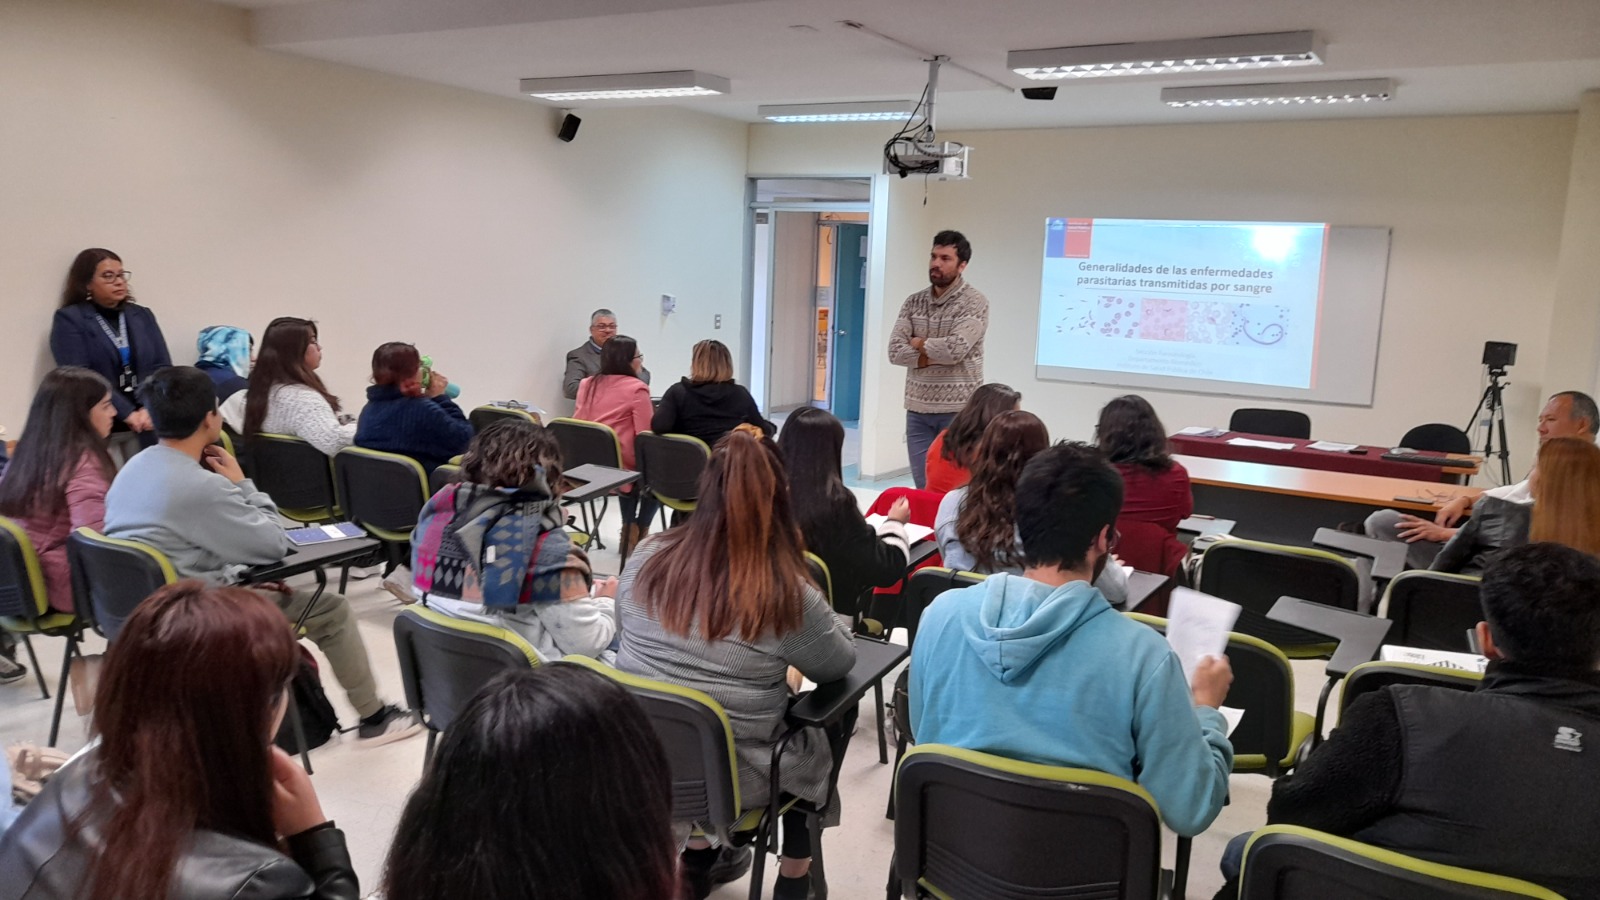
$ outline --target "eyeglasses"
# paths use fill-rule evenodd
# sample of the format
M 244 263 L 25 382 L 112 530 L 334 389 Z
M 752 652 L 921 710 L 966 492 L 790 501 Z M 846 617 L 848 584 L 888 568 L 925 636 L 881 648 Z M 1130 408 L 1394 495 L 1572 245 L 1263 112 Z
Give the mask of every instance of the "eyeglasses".
M 632 358 L 635 360 L 642 360 L 645 358 L 643 353 L 638 353 Z
M 131 280 L 132 274 L 131 270 L 123 270 L 118 272 L 108 272 L 100 273 L 95 277 L 102 282 L 110 284 L 119 281 L 127 282 Z

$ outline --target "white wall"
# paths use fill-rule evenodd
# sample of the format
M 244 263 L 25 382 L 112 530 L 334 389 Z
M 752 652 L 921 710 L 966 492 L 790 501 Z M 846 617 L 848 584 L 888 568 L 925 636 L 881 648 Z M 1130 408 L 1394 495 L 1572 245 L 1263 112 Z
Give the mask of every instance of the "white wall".
M 1025 407 L 1042 414 L 1056 437 L 1089 439 L 1098 408 L 1119 389 L 1039 381 L 1033 377 L 1043 219 L 1052 215 L 1313 221 L 1350 225 L 1385 225 L 1394 228 L 1374 405 L 1370 408 L 1291 404 L 1311 414 L 1317 437 L 1391 444 L 1411 425 L 1438 420 L 1463 424 L 1478 397 L 1481 345 L 1487 339 L 1518 342 L 1520 351 L 1507 400 L 1514 469 L 1531 464 L 1534 417 L 1542 396 L 1550 390 L 1586 386 L 1543 383 L 1576 117 L 1556 115 L 1361 120 L 955 133 L 944 136 L 973 145 L 971 182 L 930 185 L 927 208 L 918 213 L 923 187 L 917 178 L 890 185 L 904 230 L 889 237 L 886 285 L 879 314 L 888 320 L 868 348 L 880 348 L 903 296 L 925 285 L 927 240 L 938 228 L 960 228 L 975 245 L 968 277 L 991 301 L 985 376 L 1023 390 Z M 807 132 L 803 154 L 786 145 L 791 131 L 772 125 L 752 127 L 750 167 L 760 171 L 810 158 L 817 173 L 868 167 L 881 147 L 882 133 L 820 128 Z M 1224 424 L 1239 400 L 1205 395 L 1144 391 L 1172 429 L 1191 424 Z M 899 378 L 867 380 L 868 391 L 882 394 L 872 427 L 883 445 L 900 435 Z M 864 457 L 865 474 L 886 473 L 893 454 Z
M 589 310 L 608 305 L 645 351 L 659 391 L 686 371 L 693 342 L 712 335 L 734 344 L 740 331 L 746 125 L 671 109 L 588 111 L 576 142 L 560 144 L 550 108 L 260 50 L 248 44 L 244 12 L 193 0 L 9 0 L 0 6 L 0 93 L 0 281 L 9 352 L 0 357 L 0 422 L 19 433 L 33 384 L 49 366 L 48 325 L 67 265 L 83 246 L 111 247 L 137 275 L 134 291 L 159 317 L 177 362 L 192 362 L 197 329 L 224 322 L 260 331 L 277 314 L 309 315 L 322 323 L 325 380 L 352 405 L 359 405 L 372 349 L 386 340 L 412 340 L 464 389 L 464 403 L 516 396 L 562 411 L 559 382 L 564 353 L 585 338 Z M 677 314 L 661 317 L 659 294 L 678 295 Z

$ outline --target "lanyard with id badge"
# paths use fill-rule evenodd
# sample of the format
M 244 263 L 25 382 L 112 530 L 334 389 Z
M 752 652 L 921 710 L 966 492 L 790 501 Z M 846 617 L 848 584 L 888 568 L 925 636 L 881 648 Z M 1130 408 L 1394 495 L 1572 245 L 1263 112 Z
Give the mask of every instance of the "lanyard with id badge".
M 95 318 L 102 330 L 118 351 L 122 369 L 117 387 L 120 393 L 131 395 L 135 393 L 137 386 L 136 379 L 132 365 L 131 348 L 127 335 L 124 313 L 119 311 L 117 315 L 117 328 L 113 330 L 103 315 L 96 314 Z

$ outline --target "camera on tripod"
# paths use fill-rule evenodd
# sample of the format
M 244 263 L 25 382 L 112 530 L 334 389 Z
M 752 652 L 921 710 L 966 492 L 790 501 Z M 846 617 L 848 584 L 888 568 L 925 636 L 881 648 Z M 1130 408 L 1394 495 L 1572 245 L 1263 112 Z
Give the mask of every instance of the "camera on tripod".
M 1486 341 L 1484 347 L 1482 358 L 1482 364 L 1493 371 L 1503 374 L 1505 369 L 1515 364 L 1517 344 L 1508 342 Z

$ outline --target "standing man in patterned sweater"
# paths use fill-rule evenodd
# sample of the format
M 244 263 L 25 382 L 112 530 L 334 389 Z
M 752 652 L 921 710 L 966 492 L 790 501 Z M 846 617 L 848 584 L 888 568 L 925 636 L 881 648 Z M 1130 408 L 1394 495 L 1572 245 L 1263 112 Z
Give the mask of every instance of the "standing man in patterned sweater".
M 908 367 L 905 392 L 906 436 L 911 470 L 917 489 L 926 488 L 925 463 L 928 448 L 935 437 L 946 428 L 983 380 L 983 347 L 988 317 L 988 302 L 984 295 L 961 278 L 971 256 L 970 242 L 958 231 L 944 230 L 934 236 L 929 268 L 930 287 L 905 299 L 892 331 L 888 350 L 890 363 Z

